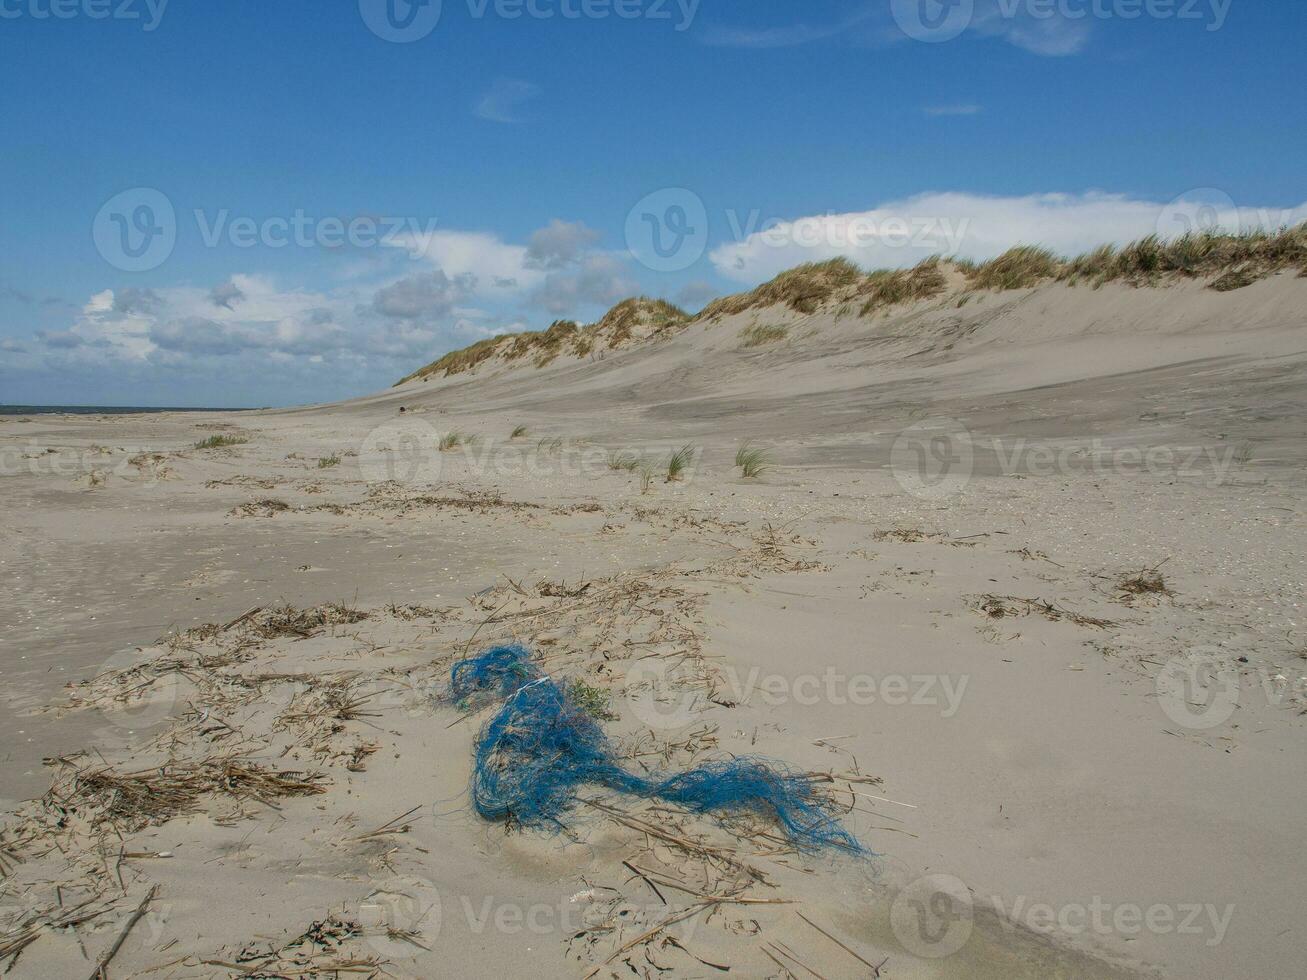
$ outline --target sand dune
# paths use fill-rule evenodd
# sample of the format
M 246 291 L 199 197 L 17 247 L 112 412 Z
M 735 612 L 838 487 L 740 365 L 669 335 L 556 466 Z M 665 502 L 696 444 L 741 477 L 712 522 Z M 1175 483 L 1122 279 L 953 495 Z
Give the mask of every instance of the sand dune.
M 631 341 L 546 357 L 490 357 L 460 374 L 433 373 L 353 403 L 237 415 L 0 419 L 4 455 L 0 665 L 6 694 L 0 962 L 21 978 L 87 974 L 112 950 L 112 976 L 468 975 L 941 977 L 1296 976 L 1307 950 L 1296 916 L 1307 898 L 1298 855 L 1306 828 L 1300 755 L 1307 701 L 1307 645 L 1302 632 L 1307 366 L 1307 279 L 1286 272 L 1226 293 L 1197 280 L 1148 289 L 1120 283 L 977 292 L 954 289 L 861 315 L 836 298 L 804 313 L 778 304 L 632 332 Z M 819 776 L 875 858 L 798 854 L 763 818 L 717 821 L 612 793 L 585 792 L 560 835 L 479 820 L 466 796 L 480 714 L 440 702 L 452 662 L 510 638 L 532 647 L 550 674 L 586 683 L 627 763 L 661 771 L 734 754 L 763 754 Z M 742 479 L 733 457 L 747 439 L 769 459 L 760 478 Z M 667 456 L 689 444 L 695 465 L 668 483 Z M 233 445 L 193 448 L 218 433 Z

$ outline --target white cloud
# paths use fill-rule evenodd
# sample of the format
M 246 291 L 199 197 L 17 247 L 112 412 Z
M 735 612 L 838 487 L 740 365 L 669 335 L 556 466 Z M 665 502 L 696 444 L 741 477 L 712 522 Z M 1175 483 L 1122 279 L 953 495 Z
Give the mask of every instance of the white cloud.
M 758 49 L 773 49 L 802 45 L 837 36 L 866 21 L 877 13 L 877 5 L 873 3 L 862 3 L 858 9 L 841 19 L 821 24 L 803 22 L 785 25 L 756 28 L 744 28 L 720 26 L 710 26 L 698 34 L 701 42 L 712 46 L 735 47 Z
M 555 218 L 549 225 L 534 232 L 530 238 L 525 260 L 529 268 L 551 270 L 561 268 L 579 260 L 585 251 L 601 237 L 599 232 L 578 221 L 570 223 Z
M 923 111 L 927 116 L 936 117 L 967 116 L 977 115 L 983 111 L 981 106 L 977 104 L 954 104 L 950 105 L 924 106 Z
M 403 278 L 377 291 L 373 296 L 372 307 L 384 316 L 412 320 L 428 320 L 446 315 L 451 312 L 456 301 L 463 296 L 469 285 L 470 276 L 451 280 L 442 269 L 432 271 Z
M 214 287 L 210 293 L 210 299 L 215 306 L 234 311 L 235 304 L 247 298 L 243 290 L 231 279 Z
M 959 16 L 969 14 L 963 36 L 999 39 L 1029 52 L 1046 57 L 1060 57 L 1078 53 L 1089 43 L 1093 30 L 1092 18 L 1075 15 L 1076 11 L 1088 8 L 1088 0 L 1066 16 L 1062 11 L 1012 0 L 975 0 L 971 8 L 957 8 Z M 844 17 L 820 23 L 802 22 L 753 28 L 718 26 L 708 27 L 700 33 L 700 41 L 709 45 L 761 49 L 783 48 L 830 40 L 840 42 L 874 46 L 907 41 L 909 37 L 895 19 L 895 7 L 887 0 L 873 0 L 858 5 Z M 942 9 L 946 14 L 958 0 L 915 0 L 930 5 L 923 20 L 928 24 Z M 892 0 L 903 4 L 910 12 L 912 0 Z
M 611 256 L 600 254 L 591 254 L 565 271 L 551 272 L 541 286 L 532 294 L 532 304 L 556 316 L 574 314 L 579 306 L 609 306 L 638 292 L 638 284 L 628 277 L 626 267 Z
M 543 316 L 524 312 L 532 306 L 558 316 L 574 316 L 579 308 L 610 303 L 636 291 L 625 257 L 594 250 L 599 234 L 583 224 L 555 220 L 529 237 L 527 245 L 509 244 L 493 234 L 453 230 L 412 232 L 406 240 L 392 240 L 369 278 L 326 277 L 337 285 L 328 289 L 285 288 L 268 275 L 235 273 L 216 287 L 185 285 L 106 289 L 93 295 L 61 325 L 8 343 L 3 368 L 29 375 L 127 377 L 175 385 L 184 377 L 202 383 L 216 372 L 265 385 L 280 370 L 305 379 L 314 364 L 330 363 L 336 375 L 372 376 L 378 385 L 448 351 L 496 334 L 540 328 Z
M 999 38 L 1032 53 L 1047 57 L 1060 57 L 1076 54 L 1088 44 L 1093 30 L 1092 23 L 1088 17 L 1068 17 L 1053 9 L 1048 10 L 1048 15 L 1033 12 L 1033 8 L 1026 4 L 1003 3 L 998 0 L 978 0 L 972 23 L 973 29 L 982 36 Z
M 714 299 L 721 295 L 721 290 L 711 283 L 704 280 L 695 280 L 685 284 L 677 293 L 675 297 L 675 304 L 689 311 L 697 312 Z
M 843 256 L 867 268 L 907 267 L 934 253 L 983 260 L 1018 244 L 1037 244 L 1069 256 L 1108 243 L 1123 243 L 1156 233 L 1169 238 L 1192 227 L 1206 227 L 1212 221 L 1229 230 L 1292 225 L 1307 219 L 1307 204 L 1294 208 L 1235 208 L 1219 199 L 1207 210 L 1201 202 L 1211 198 L 1199 196 L 1166 204 L 1106 193 L 1028 195 L 1021 197 L 996 197 L 959 193 L 932 193 L 887 203 L 870 211 L 806 217 L 760 229 L 739 241 L 720 245 L 709 254 L 715 268 L 725 277 L 754 285 L 798 264 Z
M 539 94 L 539 87 L 532 83 L 522 80 L 502 77 L 495 80 L 488 91 L 481 96 L 474 109 L 476 115 L 489 121 L 510 124 L 520 122 L 519 111 L 528 102 Z
M 508 244 L 491 234 L 450 230 L 402 236 L 395 240 L 396 245 L 424 258 L 453 279 L 471 277 L 474 282 L 473 291 L 480 295 L 494 295 L 533 287 L 543 280 L 543 271 L 527 265 L 528 247 Z

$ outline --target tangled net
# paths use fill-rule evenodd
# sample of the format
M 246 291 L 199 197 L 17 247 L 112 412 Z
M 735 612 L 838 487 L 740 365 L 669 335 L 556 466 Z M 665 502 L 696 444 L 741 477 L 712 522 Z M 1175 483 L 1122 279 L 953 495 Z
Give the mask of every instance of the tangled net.
M 863 846 L 838 823 L 832 802 L 816 792 L 811 777 L 768 759 L 745 757 L 709 763 L 669 777 L 646 778 L 626 771 L 619 764 L 601 727 L 566 690 L 532 663 L 527 649 L 515 645 L 492 648 L 479 656 L 453 664 L 448 697 L 464 710 L 501 700 L 505 702 L 478 735 L 471 791 L 475 810 L 487 820 L 513 820 L 525 826 L 563 828 L 562 816 L 575 800 L 577 787 L 589 783 L 629 794 L 669 801 L 697 813 L 752 813 L 773 819 L 798 849 L 810 852 L 831 848 L 862 854 Z

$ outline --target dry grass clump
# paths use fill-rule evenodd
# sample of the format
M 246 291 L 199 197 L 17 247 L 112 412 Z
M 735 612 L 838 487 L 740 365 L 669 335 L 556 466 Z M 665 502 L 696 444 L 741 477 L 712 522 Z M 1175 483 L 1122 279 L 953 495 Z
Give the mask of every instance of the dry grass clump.
M 266 498 L 245 503 L 229 511 L 229 516 L 242 517 L 272 517 L 280 513 L 284 513 L 292 510 L 291 504 L 276 498 Z
M 1228 292 L 1243 288 L 1260 280 L 1263 276 L 1251 267 L 1245 266 L 1237 269 L 1231 270 L 1218 278 L 1210 284 L 1210 288 L 1218 292 Z
M 1112 281 L 1123 281 L 1136 286 L 1158 285 L 1170 278 L 1214 278 L 1210 287 L 1220 292 L 1241 288 L 1279 270 L 1296 267 L 1307 271 L 1307 226 L 1302 225 L 1272 233 L 1259 230 L 1244 234 L 1192 233 L 1167 241 L 1153 234 L 1119 249 L 1109 244 L 1062 262 L 1049 251 L 1028 246 L 1017 247 L 988 262 L 974 266 L 958 263 L 968 274 L 973 289 L 1000 289 L 1028 288 L 1051 278 L 1073 284 L 1084 280 L 1096 287 Z
M 1034 613 L 1054 622 L 1065 620 L 1079 625 L 1097 628 L 1108 628 L 1115 625 L 1112 621 L 1089 616 L 1055 606 L 1041 599 L 1035 599 L 987 594 L 978 598 L 974 603 L 974 608 L 983 615 L 991 619 L 1013 618 L 1027 616 Z
M 741 347 L 745 349 L 753 348 L 786 340 L 789 332 L 787 327 L 775 325 L 754 325 L 742 331 L 741 336 L 742 340 Z
M 707 305 L 695 319 L 715 319 L 753 309 L 782 304 L 799 313 L 811 314 L 834 295 L 858 283 L 864 276 L 857 266 L 842 257 L 827 261 L 805 264 L 782 273 L 770 281 L 759 286 L 752 291 L 718 299 Z
M 510 361 L 519 359 L 530 354 L 537 354 L 536 366 L 542 367 L 557 357 L 566 341 L 575 337 L 581 328 L 576 322 L 568 320 L 557 320 L 544 331 L 523 333 L 513 336 L 511 343 L 504 352 L 504 359 Z
M 219 434 L 210 437 L 195 444 L 193 449 L 202 450 L 230 447 L 247 444 L 250 439 L 240 436 Z
M 690 467 L 694 460 L 698 449 L 693 445 L 686 445 L 671 454 L 668 461 L 666 472 L 666 482 L 670 483 L 681 480 L 686 470 Z
M 369 613 L 338 603 L 329 603 L 303 610 L 287 605 L 260 612 L 247 618 L 248 629 L 263 639 L 273 639 L 279 637 L 294 636 L 302 639 L 312 637 L 326 628 L 357 623 L 370 619 Z
M 605 339 L 610 350 L 619 347 L 633 338 L 637 329 L 649 328 L 652 335 L 661 334 L 689 322 L 689 316 L 684 310 L 664 300 L 645 297 L 637 297 L 623 301 L 612 308 L 593 328 L 594 336 Z
M 1174 594 L 1168 586 L 1159 566 L 1142 570 L 1136 573 L 1123 576 L 1117 583 L 1117 588 L 1123 597 L 1160 596 L 1170 596 Z
M 529 431 L 527 426 L 523 424 L 518 424 L 512 431 L 510 438 L 513 439 L 521 438 L 527 436 Z
M 59 759 L 60 771 L 43 800 L 44 808 L 63 823 L 76 816 L 94 827 L 109 824 L 128 834 L 197 811 L 199 802 L 206 795 L 221 795 L 268 804 L 280 798 L 315 795 L 325 792 L 321 775 L 294 771 L 278 771 L 238 755 L 191 761 L 172 761 L 160 766 L 132 772 L 121 772 L 108 765 L 96 768 L 77 767 L 69 759 Z
M 914 543 L 937 539 L 940 535 L 930 533 L 918 528 L 910 528 L 898 527 L 893 529 L 877 531 L 874 535 L 874 540 L 881 542 L 888 540 L 893 540 L 903 543 Z
M 282 978 L 294 980 L 323 977 L 357 976 L 371 978 L 394 974 L 386 968 L 389 962 L 371 952 L 361 953 L 352 950 L 367 935 L 364 927 L 353 921 L 331 916 L 314 923 L 300 936 L 276 948 L 264 940 L 248 943 L 226 959 L 203 959 L 203 964 L 224 969 L 226 973 L 253 978 Z M 430 949 L 419 941 L 418 935 L 404 930 L 385 928 L 384 933 L 389 940 L 407 942 L 423 949 Z
M 338 455 L 334 454 L 330 456 L 318 459 L 317 463 L 318 469 L 325 469 L 334 467 L 340 465 L 341 459 Z
M 466 348 L 448 353 L 434 362 L 400 380 L 395 386 L 401 385 L 413 380 L 422 379 L 441 373 L 446 377 L 470 371 L 495 355 L 501 348 L 512 342 L 512 335 L 502 335 L 478 341 Z
M 1031 287 L 1043 280 L 1054 278 L 1060 270 L 1061 265 L 1056 256 L 1049 250 L 1034 246 L 1017 246 L 990 260 L 980 264 L 968 273 L 971 286 L 976 289 L 1010 290 Z
M 770 465 L 770 457 L 766 451 L 752 446 L 751 441 L 746 440 L 737 450 L 735 458 L 735 466 L 741 469 L 743 478 L 755 478 L 761 475 Z
M 618 303 L 598 323 L 584 327 L 571 320 L 557 320 L 545 330 L 502 335 L 480 341 L 461 350 L 452 352 L 400 380 L 396 386 L 437 375 L 450 376 L 470 371 L 494 357 L 512 362 L 533 354 L 535 367 L 544 367 L 565 352 L 583 358 L 602 345 L 614 349 L 634 338 L 639 330 L 647 330 L 650 336 L 660 335 L 689 322 L 689 315 L 666 300 L 637 297 Z
M 947 280 L 941 268 L 941 259 L 937 256 L 932 256 L 911 269 L 905 270 L 878 270 L 868 275 L 858 293 L 868 297 L 861 310 L 861 315 L 865 317 L 876 310 L 906 302 L 930 298 L 944 291 L 947 285 Z
M 1162 241 L 1154 236 L 1129 245 L 1117 255 L 1109 272 L 1111 278 L 1120 278 L 1137 283 L 1148 284 L 1168 275 L 1187 277 L 1217 277 L 1211 286 L 1218 291 L 1227 291 L 1245 286 L 1275 272 L 1291 268 L 1307 274 L 1307 223 L 1273 232 L 1260 230 L 1235 235 L 1212 232 L 1188 234 L 1170 241 Z

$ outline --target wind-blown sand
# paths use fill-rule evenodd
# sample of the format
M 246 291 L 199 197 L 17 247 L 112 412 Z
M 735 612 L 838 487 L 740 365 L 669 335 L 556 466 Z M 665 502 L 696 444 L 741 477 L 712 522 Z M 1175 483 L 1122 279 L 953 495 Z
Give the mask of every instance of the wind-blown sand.
M 339 405 L 240 415 L 2 419 L 0 669 L 5 693 L 0 951 L 15 977 L 88 976 L 109 952 L 111 977 L 298 976 L 717 976 L 927 977 L 1291 977 L 1306 961 L 1302 750 L 1307 664 L 1302 624 L 1307 393 L 1307 281 L 1284 274 L 1238 291 L 1049 285 L 953 303 L 946 296 L 867 319 L 753 310 L 599 358 L 485 367 Z M 454 659 L 510 637 L 531 646 L 549 672 L 611 692 L 609 728 L 632 764 L 673 770 L 732 753 L 768 755 L 829 779 L 870 859 L 797 855 L 764 822 L 718 823 L 594 789 L 558 836 L 485 823 L 465 795 L 478 724 L 436 698 Z M 608 453 L 637 453 L 656 464 L 685 443 L 699 447 L 698 465 L 679 483 L 607 466 Z M 952 433 L 953 482 L 922 484 L 912 461 Z M 732 458 L 746 438 L 772 455 L 761 479 L 742 480 Z M 740 332 L 757 322 L 789 326 L 784 342 L 743 350 Z M 433 440 L 449 431 L 478 435 L 477 443 L 439 453 Z M 1149 568 L 1164 591 L 1132 592 L 1122 584 Z M 226 449 L 191 448 L 216 433 L 249 439 Z

